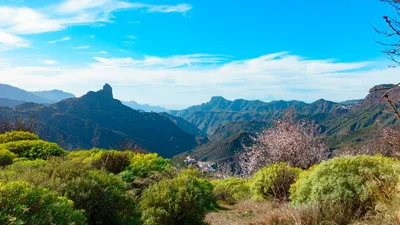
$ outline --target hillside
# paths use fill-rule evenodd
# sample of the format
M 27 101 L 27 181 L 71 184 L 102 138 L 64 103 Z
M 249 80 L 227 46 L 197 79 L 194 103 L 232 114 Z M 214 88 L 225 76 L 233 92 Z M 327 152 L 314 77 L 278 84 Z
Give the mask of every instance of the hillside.
M 198 147 L 194 150 L 180 156 L 190 154 L 202 160 L 221 160 L 227 157 L 233 156 L 237 151 L 241 151 L 244 147 L 236 145 L 245 139 L 242 138 L 257 134 L 256 133 L 271 124 L 273 120 L 281 118 L 283 112 L 291 108 L 295 110 L 299 119 L 304 119 L 316 122 L 320 127 L 322 132 L 328 136 L 329 144 L 331 148 L 337 148 L 343 144 L 354 144 L 368 138 L 370 134 L 380 126 L 399 127 L 397 120 L 392 110 L 385 101 L 381 101 L 380 99 L 384 91 L 374 91 L 391 85 L 377 85 L 371 89 L 369 94 L 362 100 L 353 100 L 342 103 L 337 103 L 321 99 L 309 104 L 303 102 L 293 101 L 278 101 L 267 103 L 259 101 L 251 101 L 241 100 L 230 101 L 220 97 L 213 97 L 209 102 L 183 110 L 170 112 L 174 115 L 179 116 L 196 125 L 200 129 L 208 133 L 208 138 L 210 142 Z M 399 102 L 400 98 L 400 91 L 396 90 L 392 95 L 394 102 Z
M 229 122 L 246 121 L 251 121 L 251 120 L 269 123 L 276 119 L 280 118 L 284 112 L 290 108 L 295 109 L 300 118 L 305 117 L 313 120 L 320 121 L 339 116 L 348 111 L 345 106 L 335 102 L 327 101 L 322 99 L 310 104 L 299 101 L 275 101 L 266 103 L 261 101 L 249 101 L 241 99 L 232 101 L 227 100 L 222 97 L 212 97 L 210 101 L 197 106 L 193 106 L 183 110 L 174 111 L 170 111 L 170 114 L 181 117 L 194 124 L 201 130 L 211 135 L 215 130 Z
M 20 101 L 11 99 L 4 98 L 0 98 L 0 107 L 8 107 L 12 108 L 16 106 L 24 103 L 24 101 Z
M 20 105 L 14 110 L 4 108 L 0 108 L 0 119 L 14 119 L 20 116 L 24 118 L 35 118 L 39 131 L 39 135 L 46 140 L 62 142 L 63 147 L 69 149 L 100 147 L 103 148 L 113 148 L 124 142 L 131 141 L 140 146 L 152 152 L 156 152 L 165 157 L 169 157 L 194 148 L 197 146 L 196 137 L 182 130 L 167 118 L 157 113 L 145 113 L 134 110 L 122 104 L 120 101 L 113 98 L 112 89 L 109 85 L 105 85 L 103 89 L 97 92 L 89 92 L 85 95 L 79 98 L 73 98 L 64 100 L 58 103 L 46 106 L 30 103 Z

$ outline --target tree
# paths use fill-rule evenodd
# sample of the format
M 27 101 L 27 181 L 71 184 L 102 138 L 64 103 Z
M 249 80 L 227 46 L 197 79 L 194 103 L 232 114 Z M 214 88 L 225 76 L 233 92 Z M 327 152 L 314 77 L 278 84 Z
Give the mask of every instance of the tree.
M 386 29 L 378 29 L 374 27 L 375 31 L 385 37 L 388 41 L 383 42 L 377 41 L 380 45 L 382 45 L 384 49 L 382 50 L 396 65 L 400 63 L 399 56 L 400 58 L 400 20 L 397 16 L 392 16 L 384 15 L 383 18 L 386 24 Z M 374 91 L 381 91 L 385 90 L 386 92 L 383 94 L 381 99 L 386 99 L 386 100 L 397 116 L 400 120 L 400 113 L 398 109 L 399 106 L 395 103 L 391 95 L 400 85 L 399 83 L 389 87 L 381 89 Z M 388 4 L 392 6 L 396 15 L 399 16 L 400 14 L 400 0 L 382 0 L 380 1 Z
M 254 140 L 255 145 L 245 148 L 245 151 L 239 155 L 239 164 L 241 168 L 241 176 L 249 177 L 255 172 L 269 164 L 274 164 L 280 162 L 286 162 L 289 166 L 301 168 L 305 169 L 328 158 L 329 154 L 329 149 L 321 135 L 319 134 L 317 125 L 314 123 L 308 122 L 304 120 L 295 121 L 295 115 L 291 112 L 287 112 L 283 120 L 279 120 L 275 122 L 274 126 L 261 132 Z
M 347 146 L 340 150 L 338 153 L 339 156 L 353 155 L 375 155 L 379 154 L 383 156 L 395 158 L 400 160 L 400 131 L 385 127 L 381 128 L 375 132 L 364 141 L 355 147 L 349 147 Z

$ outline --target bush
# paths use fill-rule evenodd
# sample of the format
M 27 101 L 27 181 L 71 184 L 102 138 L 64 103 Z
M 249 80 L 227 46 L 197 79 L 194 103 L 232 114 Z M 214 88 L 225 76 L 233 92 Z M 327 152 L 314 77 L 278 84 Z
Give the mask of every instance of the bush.
M 89 164 L 92 168 L 100 170 L 104 169 L 115 174 L 117 174 L 123 171 L 131 164 L 131 160 L 134 156 L 135 153 L 131 151 L 104 150 L 102 149 L 93 149 L 91 150 L 87 150 L 77 151 L 70 153 L 68 157 L 72 159 L 79 160 Z
M 81 211 L 74 209 L 72 201 L 60 196 L 55 192 L 42 188 L 32 186 L 22 182 L 10 182 L 12 183 L 0 184 L 0 203 L 1 207 L 0 214 L 0 224 L 35 224 L 39 225 L 56 224 L 60 225 L 69 224 L 74 224 L 78 225 L 82 224 L 86 224 L 86 219 Z
M 30 159 L 46 159 L 50 156 L 58 156 L 65 155 L 66 151 L 64 150 L 56 144 L 54 143 L 48 142 L 41 140 L 23 140 L 25 141 L 20 141 L 10 142 L 3 144 L 0 145 L 0 148 L 4 148 L 16 154 L 20 157 L 24 157 Z
M 379 201 L 392 197 L 396 189 L 396 185 L 399 180 L 398 171 L 399 173 L 398 163 L 396 160 L 379 156 L 369 156 L 362 155 L 351 157 L 335 158 L 312 167 L 309 171 L 302 173 L 296 183 L 291 186 L 291 201 L 294 206 L 303 205 L 315 205 L 319 207 L 322 213 L 326 216 L 339 212 L 344 215 L 341 221 L 333 221 L 339 223 L 348 223 L 353 219 L 365 215 L 369 210 L 373 210 Z
M 153 184 L 163 179 L 168 178 L 172 178 L 176 176 L 176 170 L 169 160 L 161 157 L 154 153 L 149 154 L 135 154 L 131 160 L 131 163 L 126 170 L 120 173 L 120 175 L 124 181 L 130 183 L 132 188 L 134 188 L 137 194 L 140 195 L 143 190 Z
M 164 180 L 152 186 L 144 191 L 141 202 L 142 218 L 143 223 L 147 225 L 182 224 L 201 224 L 205 216 L 207 211 L 213 202 L 212 195 L 212 184 L 203 179 L 187 176 L 183 176 L 172 179 Z
M 29 132 L 21 131 L 13 131 L 2 134 L 0 134 L 0 144 L 17 141 L 26 140 L 39 140 L 39 137 L 35 134 Z
M 56 191 L 60 194 L 74 201 L 76 209 L 85 210 L 85 214 L 88 220 L 89 224 L 138 224 L 140 217 L 138 211 L 138 202 L 135 196 L 128 193 L 128 188 L 126 183 L 116 175 L 96 170 L 91 170 L 89 166 L 81 163 L 80 161 L 75 161 L 59 159 L 53 159 L 46 161 L 40 160 L 15 162 L 4 170 L 0 172 L 0 180 L 5 181 L 25 181 L 36 186 L 41 186 Z
M 0 167 L 3 167 L 13 163 L 13 161 L 16 157 L 17 159 L 17 155 L 13 153 L 8 150 L 4 149 L 0 149 Z
M 223 203 L 230 204 L 234 204 L 241 200 L 242 200 L 249 196 L 250 191 L 247 182 L 247 180 L 238 178 L 226 178 L 228 179 L 220 180 L 214 180 L 212 181 L 213 187 L 213 195 L 215 199 L 215 200 L 225 202 Z
M 250 188 L 254 198 L 259 200 L 264 199 L 268 199 L 287 200 L 289 197 L 289 193 L 290 185 L 295 182 L 295 181 L 302 170 L 298 168 L 294 168 L 289 166 L 285 163 L 278 163 L 266 167 L 258 171 L 250 181 Z
M 136 177 L 140 177 L 142 178 L 151 176 L 155 172 L 165 172 L 174 169 L 170 161 L 170 160 L 162 158 L 155 153 L 148 154 L 135 154 L 131 160 L 132 163 L 129 166 L 122 176 L 125 181 L 129 182 L 133 182 Z

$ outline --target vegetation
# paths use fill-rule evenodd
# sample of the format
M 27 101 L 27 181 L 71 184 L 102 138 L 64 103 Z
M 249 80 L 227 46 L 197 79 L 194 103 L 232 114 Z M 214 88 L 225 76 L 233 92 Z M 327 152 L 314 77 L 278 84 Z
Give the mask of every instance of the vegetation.
M 104 169 L 115 174 L 117 174 L 123 171 L 131 164 L 131 159 L 135 156 L 134 152 L 130 151 L 105 150 L 100 149 L 93 149 L 89 151 L 81 150 L 83 151 L 75 151 L 69 154 L 68 157 L 75 160 L 79 160 L 90 165 L 92 168 L 100 170 Z
M 326 144 L 321 135 L 319 134 L 317 125 L 303 120 L 299 121 L 295 121 L 295 115 L 292 111 L 288 111 L 285 115 L 285 119 L 276 121 L 274 127 L 266 129 L 257 136 L 254 141 L 255 143 L 245 151 L 239 154 L 238 160 L 241 170 L 241 176 L 248 177 L 255 173 L 255 172 L 269 164 L 284 162 L 291 166 L 306 169 L 315 164 L 328 158 L 329 154 L 329 149 Z
M 22 181 L 29 183 L 33 185 L 47 188 L 56 191 L 61 195 L 73 201 L 77 209 L 84 210 L 89 224 L 126 224 L 127 220 L 129 224 L 135 224 L 139 219 L 137 208 L 138 203 L 137 197 L 128 193 L 128 185 L 121 180 L 118 176 L 98 170 L 92 170 L 80 162 L 60 159 L 52 159 L 48 161 L 39 160 L 33 161 L 24 161 L 16 162 L 0 173 L 0 180 L 5 182 Z
M 39 138 L 36 134 L 28 132 L 22 131 L 12 131 L 1 134 L 0 135 L 0 144 L 17 141 L 28 140 L 39 140 Z
M 0 224 L 33 224 L 42 225 L 53 224 L 58 225 L 71 224 L 82 225 L 86 224 L 86 220 L 82 211 L 75 209 L 72 201 L 66 198 L 61 196 L 55 192 L 47 189 L 33 186 L 23 182 L 12 182 L 8 183 L 0 183 L 0 203 L 1 207 L 0 214 Z
M 58 156 L 65 155 L 66 153 L 67 152 L 57 145 L 58 144 L 48 142 L 41 140 L 24 140 L 20 141 L 17 141 L 9 142 L 2 144 L 0 144 L 0 148 L 6 149 L 16 154 L 20 157 L 24 157 L 30 159 L 46 159 L 51 156 Z
M 179 177 L 172 179 L 164 180 L 152 186 L 144 191 L 141 202 L 142 214 L 142 222 L 147 225 L 170 224 L 202 224 L 207 211 L 211 206 L 213 202 L 212 197 L 212 185 L 206 180 L 190 175 L 192 173 L 185 173 Z
M 213 192 L 214 198 L 216 201 L 220 201 L 225 204 L 229 204 L 229 205 L 238 203 L 240 201 L 245 199 L 249 197 L 250 193 L 250 190 L 248 185 L 247 180 L 239 178 L 232 177 L 230 178 L 219 180 L 214 180 L 211 182 L 214 188 L 213 187 Z
M 0 149 L 0 167 L 2 167 L 12 164 L 13 160 L 18 157 L 17 156 L 17 155 L 13 153 L 8 150 L 4 149 Z
M 254 199 L 274 199 L 283 201 L 289 199 L 289 193 L 290 185 L 295 182 L 301 171 L 301 169 L 295 168 L 289 166 L 285 163 L 279 163 L 272 165 L 268 166 L 258 171 L 250 181 L 250 188 Z
M 170 160 L 162 158 L 155 153 L 149 154 L 135 154 L 131 159 L 131 163 L 120 175 L 124 181 L 130 183 L 133 189 L 134 187 L 139 194 L 146 188 L 155 183 L 165 178 L 172 178 L 176 176 L 176 171 L 175 167 L 171 164 Z
M 393 198 L 396 193 L 396 187 L 399 181 L 399 166 L 398 161 L 380 156 L 367 156 L 362 155 L 351 157 L 335 158 L 315 166 L 309 170 L 301 174 L 299 178 L 291 188 L 291 201 L 294 206 L 309 205 L 317 206 L 323 215 L 327 217 L 340 213 L 344 214 L 343 219 L 348 219 L 360 217 L 376 207 L 380 201 L 386 201 Z M 352 221 L 334 221 L 343 224 Z

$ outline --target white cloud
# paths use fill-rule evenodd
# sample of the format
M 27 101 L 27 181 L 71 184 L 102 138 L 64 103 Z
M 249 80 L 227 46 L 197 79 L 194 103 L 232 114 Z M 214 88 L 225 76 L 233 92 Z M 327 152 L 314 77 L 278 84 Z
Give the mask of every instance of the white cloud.
M 74 47 L 73 49 L 79 50 L 84 49 L 88 49 L 92 46 L 84 45 L 86 46 L 82 46 Z
M 364 97 L 372 86 L 382 83 L 393 83 L 397 81 L 400 68 L 388 68 L 384 66 L 380 68 L 370 69 L 372 62 L 351 62 L 343 63 L 330 60 L 315 60 L 286 53 L 277 53 L 250 59 L 235 61 L 227 61 L 226 57 L 202 54 L 184 55 L 168 57 L 157 57 L 151 56 L 141 59 L 96 57 L 94 63 L 79 68 L 54 66 L 48 67 L 28 67 L 12 65 L 0 69 L 0 81 L 28 89 L 42 89 L 57 88 L 72 92 L 78 95 L 83 94 L 90 90 L 98 90 L 106 81 L 114 86 L 115 97 L 125 100 L 135 100 L 148 103 L 181 107 L 206 101 L 213 95 L 220 95 L 230 99 L 244 98 L 249 99 L 276 100 L 276 99 L 313 101 L 322 98 L 330 100 L 339 101 Z
M 6 50 L 19 47 L 29 47 L 29 45 L 28 41 L 22 38 L 8 33 L 0 29 L 0 51 L 2 50 Z
M 71 38 L 69 37 L 64 37 L 64 38 L 56 40 L 50 41 L 47 43 L 54 44 L 59 42 L 63 42 L 71 40 Z
M 46 60 L 39 60 L 45 65 L 54 65 L 58 63 L 56 60 L 44 59 Z
M 21 35 L 38 34 L 48 32 L 60 31 L 70 26 L 83 25 L 89 25 L 98 27 L 103 26 L 107 23 L 113 22 L 113 12 L 120 10 L 146 9 L 149 12 L 172 13 L 184 13 L 193 7 L 187 4 L 169 5 L 156 5 L 140 3 L 133 3 L 116 0 L 65 0 L 59 4 L 55 4 L 39 9 L 24 7 L 0 6 L 0 27 L 3 40 L 6 33 L 8 35 L 7 39 L 10 40 L 10 34 L 13 38 L 12 44 L 6 44 L 16 47 L 23 47 L 27 46 L 27 42 L 22 38 L 16 35 Z M 1 49 L 6 49 L 4 40 L 1 44 Z
M 81 12 L 85 10 L 90 8 L 94 8 L 103 6 L 107 3 L 114 2 L 111 0 L 67 0 L 65 1 L 57 7 L 57 10 L 62 13 L 72 13 Z
M 96 36 L 94 35 L 90 35 L 88 36 L 92 39 L 95 39 Z
M 107 55 L 110 54 L 106 51 L 100 51 L 99 53 L 103 55 Z
M 0 27 L 14 34 L 31 34 L 42 33 L 52 31 L 57 31 L 65 28 L 65 25 L 63 21 L 59 19 L 52 19 L 45 15 L 33 9 L 25 7 L 16 7 L 0 6 Z

